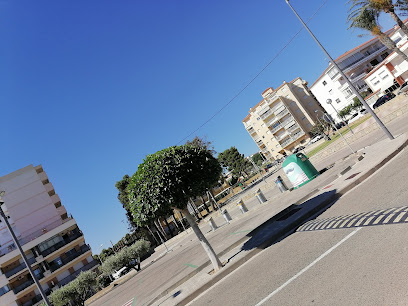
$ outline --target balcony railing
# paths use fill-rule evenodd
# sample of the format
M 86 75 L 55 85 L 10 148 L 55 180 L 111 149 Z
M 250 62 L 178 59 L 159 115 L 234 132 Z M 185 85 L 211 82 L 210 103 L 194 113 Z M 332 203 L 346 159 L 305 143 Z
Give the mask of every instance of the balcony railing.
M 278 141 L 282 139 L 289 134 L 285 132 L 286 133 L 284 133 L 280 135 L 276 136 L 276 138 Z
M 296 132 L 292 134 L 291 135 L 292 139 L 296 140 L 297 139 L 304 135 L 305 133 L 302 131 L 298 131 L 300 132 Z
M 26 268 L 26 264 L 24 262 L 22 263 L 11 270 L 7 272 L 4 273 L 7 278 L 8 278 L 13 275 Z M 29 264 L 31 265 L 36 262 L 36 259 L 34 258 L 29 258 L 28 261 Z
M 269 116 L 272 115 L 272 110 L 270 109 L 264 113 L 260 116 L 261 120 L 263 120 Z
M 27 288 L 33 284 L 34 284 L 34 280 L 32 279 L 30 279 L 25 282 L 14 288 L 13 287 L 13 292 L 16 294 Z
M 72 274 L 59 281 L 58 285 L 61 287 L 67 284 L 76 278 L 82 271 L 86 271 L 99 264 L 98 263 L 96 260 L 94 260 L 92 261 L 86 265 L 85 265 L 76 271 Z
M 286 108 L 277 114 L 276 115 L 277 118 L 281 118 L 285 115 L 289 113 L 289 112 Z
M 90 247 L 88 245 L 84 245 L 79 249 L 81 250 L 73 252 L 72 254 L 62 259 L 61 257 L 61 264 L 58 264 L 54 262 L 50 263 L 49 264 L 51 272 L 53 272 L 55 271 L 69 262 L 70 262 L 81 255 L 90 250 Z
M 45 257 L 59 249 L 73 241 L 82 236 L 83 236 L 82 231 L 81 233 L 78 229 L 77 231 L 75 231 L 73 235 L 72 235 L 60 242 L 41 252 L 40 252 L 43 257 Z
M 24 303 L 20 303 L 19 305 L 24 306 L 31 306 L 35 305 L 41 301 L 42 301 L 43 298 L 42 298 L 41 294 L 38 294 L 32 299 Z M 48 289 L 44 291 L 46 295 L 49 295 L 51 293 L 51 289 Z
M 291 126 L 286 129 L 287 131 L 292 132 L 300 128 L 298 124 L 295 124 Z

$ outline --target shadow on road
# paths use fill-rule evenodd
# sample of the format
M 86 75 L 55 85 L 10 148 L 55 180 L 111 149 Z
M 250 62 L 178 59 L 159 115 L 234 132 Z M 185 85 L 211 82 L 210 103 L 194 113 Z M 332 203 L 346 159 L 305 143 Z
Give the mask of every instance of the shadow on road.
M 297 228 L 306 222 L 317 217 L 319 215 L 334 204 L 339 198 L 336 194 L 336 190 L 332 190 L 321 194 L 320 194 L 298 205 L 293 204 L 265 222 L 255 229 L 247 234 L 251 238 L 242 246 L 241 250 L 246 251 L 251 250 L 256 248 L 260 249 L 264 249 L 278 242 L 294 232 Z

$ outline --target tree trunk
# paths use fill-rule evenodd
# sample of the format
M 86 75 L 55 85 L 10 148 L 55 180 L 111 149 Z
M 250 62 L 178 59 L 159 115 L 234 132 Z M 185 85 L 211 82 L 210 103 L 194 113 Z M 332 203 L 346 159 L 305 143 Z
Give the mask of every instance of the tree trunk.
M 170 225 L 167 220 L 167 217 L 164 217 L 164 220 L 167 227 L 168 227 L 171 238 L 175 236 L 174 235 L 173 231 L 170 226 Z
M 186 208 L 182 210 L 182 211 L 201 244 L 208 256 L 209 257 L 212 264 L 215 272 L 216 272 L 223 267 L 217 255 L 214 251 L 212 247 L 209 243 L 189 212 Z
M 377 35 L 380 41 L 388 48 L 392 50 L 402 57 L 407 63 L 408 61 L 408 56 L 397 47 L 394 41 L 385 34 L 386 33 L 381 32 L 381 33 Z
M 393 8 L 388 11 L 392 18 L 397 24 L 401 29 L 406 36 L 408 37 L 408 28 L 399 17 L 395 12 Z
M 159 244 L 160 246 L 160 243 L 157 239 L 154 234 L 151 230 L 149 226 L 146 226 L 151 235 L 156 242 L 158 246 Z

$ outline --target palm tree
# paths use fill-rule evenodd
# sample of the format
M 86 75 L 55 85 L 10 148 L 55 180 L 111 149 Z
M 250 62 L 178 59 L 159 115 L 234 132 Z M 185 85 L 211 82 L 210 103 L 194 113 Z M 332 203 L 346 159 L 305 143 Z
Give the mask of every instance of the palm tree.
M 351 3 L 350 11 L 350 15 L 358 15 L 364 8 L 371 9 L 379 13 L 383 12 L 389 14 L 401 29 L 408 38 L 408 28 L 399 17 L 396 13 L 396 10 L 401 11 L 408 11 L 408 0 L 399 0 L 395 1 L 391 0 L 350 0 L 349 3 Z
M 381 31 L 381 29 L 377 21 L 379 16 L 379 12 L 375 10 L 368 7 L 364 7 L 357 12 L 355 11 L 350 13 L 347 20 L 350 24 L 349 28 L 358 28 L 366 30 L 371 32 L 371 34 L 377 36 L 380 41 L 388 48 L 392 50 L 402 57 L 404 60 L 408 62 L 408 56 L 399 49 L 396 44 L 388 35 Z

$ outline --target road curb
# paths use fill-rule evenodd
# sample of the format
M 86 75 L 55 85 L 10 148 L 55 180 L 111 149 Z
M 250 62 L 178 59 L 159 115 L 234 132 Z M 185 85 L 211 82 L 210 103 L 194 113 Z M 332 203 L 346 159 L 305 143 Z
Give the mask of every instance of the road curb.
M 356 180 L 346 186 L 307 212 L 280 229 L 269 237 L 255 249 L 248 252 L 249 253 L 234 263 L 218 272 L 212 279 L 176 304 L 181 306 L 189 303 L 202 293 L 213 286 L 219 281 L 234 271 L 246 262 L 272 244 L 276 241 L 290 234 L 303 223 L 315 215 L 320 214 L 345 194 L 360 184 L 381 168 L 404 149 L 408 144 L 408 139 L 406 141 L 374 167 L 369 170 Z M 272 222 L 271 219 L 275 218 L 275 216 L 265 222 L 255 229 L 259 231 L 268 223 Z M 292 216 L 295 217 L 296 213 Z

